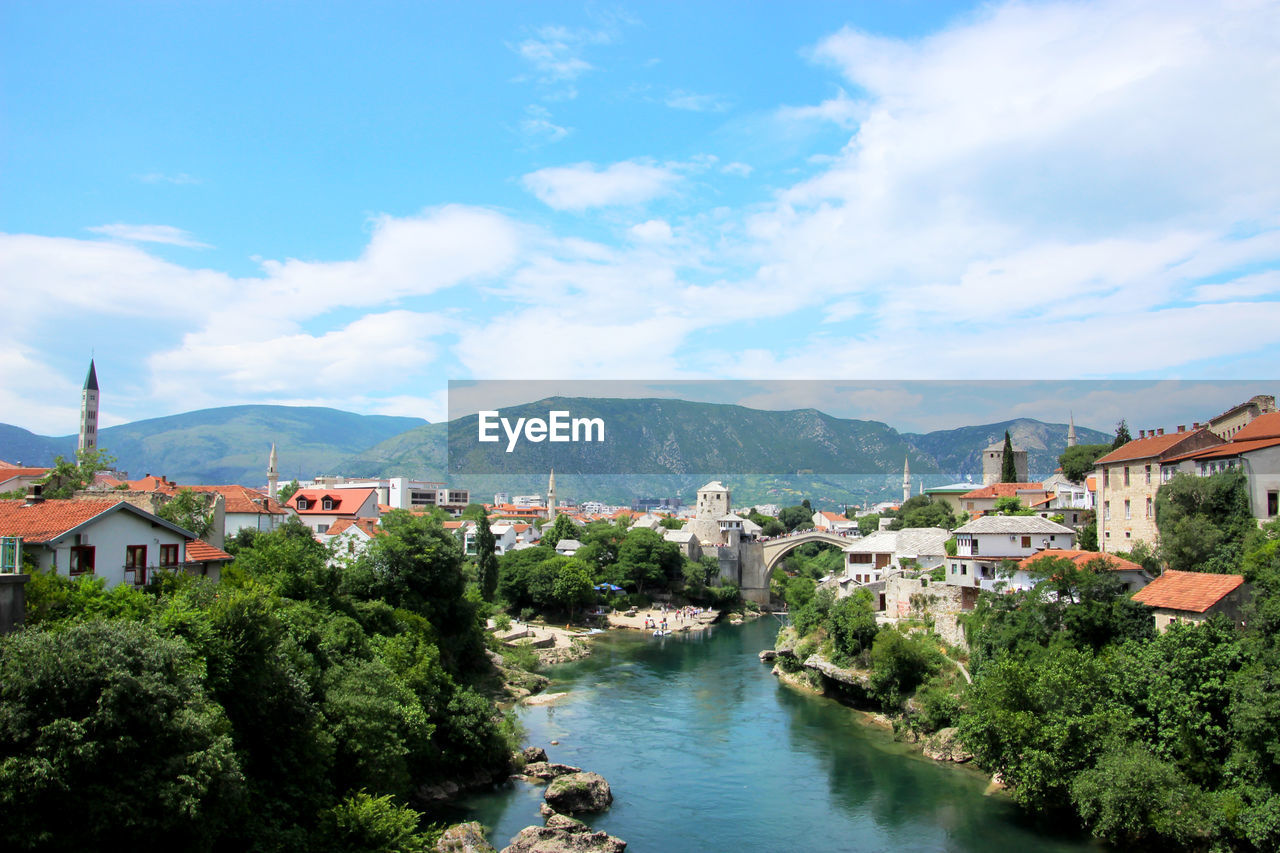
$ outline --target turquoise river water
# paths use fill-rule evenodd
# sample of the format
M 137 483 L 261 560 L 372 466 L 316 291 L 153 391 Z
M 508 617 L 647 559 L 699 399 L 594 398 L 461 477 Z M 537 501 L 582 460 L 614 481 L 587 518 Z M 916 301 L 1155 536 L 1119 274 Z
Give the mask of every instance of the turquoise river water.
M 1085 837 L 1031 824 L 1004 796 L 984 796 L 987 778 L 972 768 L 937 765 L 860 720 L 858 713 L 829 699 L 802 694 L 780 684 L 756 653 L 772 646 L 779 624 L 767 617 L 741 626 L 716 626 L 706 633 L 657 639 L 635 632 L 615 631 L 597 638 L 593 657 L 551 669 L 551 692 L 569 691 L 558 703 L 521 709 L 527 743 L 546 747 L 550 760 L 601 773 L 611 784 L 615 802 L 609 811 L 584 818 L 591 826 L 626 840 L 636 853 L 678 853 L 682 851 L 996 851 L 1000 853 L 1098 851 Z M 543 823 L 537 811 L 544 787 L 515 782 L 462 801 L 457 819 L 476 819 L 491 829 L 489 839 L 499 850 L 525 826 Z

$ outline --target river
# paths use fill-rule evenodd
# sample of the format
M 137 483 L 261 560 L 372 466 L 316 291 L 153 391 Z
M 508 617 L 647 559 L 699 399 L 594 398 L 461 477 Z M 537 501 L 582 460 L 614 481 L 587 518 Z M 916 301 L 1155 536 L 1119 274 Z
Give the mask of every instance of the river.
M 688 851 L 982 851 L 1075 853 L 1100 849 L 1076 833 L 1055 835 L 1026 821 L 1005 797 L 982 795 L 988 779 L 970 768 L 937 765 L 860 720 L 857 713 L 829 699 L 802 694 L 780 684 L 756 653 L 772 646 L 779 623 L 769 616 L 742 626 L 720 625 L 704 633 L 656 639 L 636 632 L 615 631 L 597 638 L 592 657 L 552 668 L 550 692 L 570 692 L 555 704 L 521 709 L 528 744 L 544 746 L 551 760 L 598 772 L 609 781 L 615 798 L 611 809 L 584 821 L 627 841 L 636 853 L 678 853 Z M 537 811 L 544 787 L 517 782 L 461 801 L 459 819 L 475 819 L 490 827 L 489 840 L 500 850 L 525 826 L 543 823 Z

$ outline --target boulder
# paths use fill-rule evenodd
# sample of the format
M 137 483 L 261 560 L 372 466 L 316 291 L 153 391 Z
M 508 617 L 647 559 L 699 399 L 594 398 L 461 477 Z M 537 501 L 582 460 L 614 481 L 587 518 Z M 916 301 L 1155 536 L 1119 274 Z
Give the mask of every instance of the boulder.
M 581 772 L 581 768 L 562 764 L 541 761 L 528 764 L 524 769 L 524 775 L 548 781 L 558 777 Z
M 483 827 L 475 821 L 452 826 L 445 830 L 438 841 L 434 849 L 435 853 L 496 853 L 496 848 L 489 844 L 484 836 Z
M 769 649 L 761 651 L 758 656 L 762 662 L 769 662 L 774 660 L 778 654 L 776 650 Z
M 547 819 L 556 814 L 556 812 L 544 802 L 539 805 L 539 811 L 540 815 Z
M 608 783 L 601 775 L 591 772 L 579 772 L 560 776 L 552 780 L 544 795 L 546 802 L 556 811 L 563 814 L 604 811 L 612 804 L 612 794 Z
M 964 748 L 957 736 L 957 729 L 953 727 L 948 727 L 940 730 L 925 741 L 923 747 L 923 753 L 925 757 L 938 761 L 946 761 L 958 763 L 962 763 L 972 760 L 973 754 Z
M 590 828 L 582 822 L 571 817 L 552 812 L 546 819 L 546 825 L 548 828 L 564 830 L 570 832 L 591 832 Z
M 530 826 L 521 831 L 501 853 L 621 853 L 626 850 L 627 843 L 602 831 L 598 832 L 590 832 L 585 826 L 580 830 L 573 831 L 548 827 Z
M 803 666 L 808 669 L 818 672 L 830 680 L 850 686 L 865 689 L 869 688 L 869 673 L 864 671 L 844 669 L 837 666 L 814 654 L 804 661 Z
M 522 753 L 526 762 L 532 763 L 539 762 L 545 762 L 549 759 L 544 749 L 536 746 L 528 746 L 523 749 Z

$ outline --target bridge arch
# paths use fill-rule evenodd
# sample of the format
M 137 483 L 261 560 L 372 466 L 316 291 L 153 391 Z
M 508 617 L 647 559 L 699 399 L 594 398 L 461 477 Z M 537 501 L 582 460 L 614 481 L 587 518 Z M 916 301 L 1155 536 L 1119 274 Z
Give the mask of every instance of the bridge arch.
M 782 537 L 778 537 L 763 543 L 764 558 L 766 573 L 772 572 L 785 556 L 799 546 L 813 542 L 818 542 L 835 545 L 842 548 L 855 541 L 855 537 L 848 537 L 833 533 L 817 530 L 808 530 Z

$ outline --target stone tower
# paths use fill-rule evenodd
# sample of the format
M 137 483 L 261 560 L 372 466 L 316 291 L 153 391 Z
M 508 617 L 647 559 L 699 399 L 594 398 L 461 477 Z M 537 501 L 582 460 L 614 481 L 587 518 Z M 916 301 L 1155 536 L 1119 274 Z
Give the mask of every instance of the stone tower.
M 695 516 L 686 526 L 701 542 L 712 543 L 720 543 L 722 539 L 718 519 L 730 513 L 730 491 L 718 481 L 712 481 L 700 488 L 697 493 Z
M 905 504 L 910 498 L 911 479 L 909 469 L 909 458 L 904 457 L 904 469 L 902 491 L 903 496 L 901 501 Z
M 982 452 L 983 482 L 984 486 L 1000 482 L 1003 465 L 1004 441 L 1000 440 L 991 444 Z M 1018 482 L 1027 482 L 1028 460 L 1028 452 L 1014 447 L 1014 465 Z
M 1073 413 L 1071 413 L 1070 418 L 1066 446 L 1069 447 L 1073 447 L 1077 445 L 1077 437 L 1074 422 Z
M 269 456 L 268 470 L 267 474 L 268 488 L 268 497 L 274 500 L 278 498 L 278 465 L 276 445 L 273 443 Z
M 554 520 L 557 514 L 556 505 L 555 482 L 554 469 L 551 469 L 547 493 L 547 519 L 550 521 Z
M 99 388 L 94 361 L 91 357 L 89 370 L 83 386 L 77 451 L 82 452 L 96 450 L 97 446 L 99 395 Z

